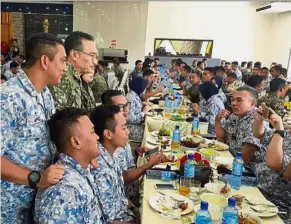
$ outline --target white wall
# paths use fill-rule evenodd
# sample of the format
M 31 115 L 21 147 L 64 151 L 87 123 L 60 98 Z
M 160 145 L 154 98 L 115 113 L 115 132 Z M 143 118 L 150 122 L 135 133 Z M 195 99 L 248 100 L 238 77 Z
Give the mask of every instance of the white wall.
M 269 66 L 272 61 L 280 61 L 283 65 L 288 66 L 285 63 L 288 59 L 287 51 L 289 51 L 291 38 L 290 23 L 290 12 L 285 15 L 262 14 L 255 11 L 256 7 L 262 5 L 262 3 L 256 2 L 149 2 L 148 11 L 146 40 L 145 47 L 146 55 L 149 52 L 153 53 L 154 38 L 178 38 L 201 39 L 214 39 L 214 45 L 212 57 L 224 59 L 231 61 L 241 61 L 245 60 L 262 61 L 265 65 Z M 274 37 L 272 31 L 276 26 L 275 30 L 279 30 Z M 276 53 L 273 53 L 272 45 L 276 45 Z
M 105 48 L 110 46 L 112 40 L 116 40 L 118 49 L 128 49 L 128 58 L 129 64 L 124 66 L 126 66 L 133 69 L 135 60 L 139 59 L 143 60 L 145 52 L 144 49 L 147 15 L 148 2 L 94 2 L 80 1 L 78 2 L 73 2 L 74 9 L 73 20 L 73 27 L 74 31 L 79 30 L 79 31 L 88 32 L 96 38 L 98 33 L 99 32 L 105 43 Z

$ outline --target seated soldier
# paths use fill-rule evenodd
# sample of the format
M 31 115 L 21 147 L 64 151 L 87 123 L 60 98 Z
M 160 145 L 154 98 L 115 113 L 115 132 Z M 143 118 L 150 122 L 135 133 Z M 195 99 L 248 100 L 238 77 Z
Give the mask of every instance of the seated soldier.
M 101 153 L 97 146 L 97 142 L 99 138 L 95 133 L 93 125 L 87 116 L 87 112 L 82 109 L 68 108 L 59 111 L 54 114 L 48 122 L 51 138 L 60 154 L 60 156 L 55 166 L 65 165 L 65 173 L 61 172 L 57 175 L 63 176 L 59 183 L 56 178 L 56 184 L 44 190 L 39 190 L 35 202 L 35 219 L 36 223 L 94 223 L 98 224 L 105 223 L 105 218 L 101 211 L 99 195 L 94 193 L 93 187 L 94 183 L 93 177 L 90 172 L 89 163 Z

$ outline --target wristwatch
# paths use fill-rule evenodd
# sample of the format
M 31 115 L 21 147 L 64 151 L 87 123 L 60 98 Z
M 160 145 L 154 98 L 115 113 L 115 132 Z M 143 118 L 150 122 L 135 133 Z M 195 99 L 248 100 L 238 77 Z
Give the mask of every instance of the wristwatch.
M 283 138 L 285 138 L 287 135 L 288 131 L 286 130 L 275 130 L 274 134 L 278 134 Z
M 31 171 L 28 176 L 29 187 L 30 186 L 32 188 L 36 188 L 36 187 L 39 182 L 41 178 L 41 172 L 37 171 Z

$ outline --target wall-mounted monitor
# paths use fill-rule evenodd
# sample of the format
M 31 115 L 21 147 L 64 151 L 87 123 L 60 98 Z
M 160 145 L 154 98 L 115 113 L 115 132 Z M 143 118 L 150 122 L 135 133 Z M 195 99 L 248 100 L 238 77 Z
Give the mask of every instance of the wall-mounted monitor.
M 206 57 L 211 58 L 212 54 L 213 44 L 213 40 L 206 40 L 184 39 L 175 39 L 159 38 L 155 38 L 154 47 L 154 56 L 177 56 L 202 57 Z

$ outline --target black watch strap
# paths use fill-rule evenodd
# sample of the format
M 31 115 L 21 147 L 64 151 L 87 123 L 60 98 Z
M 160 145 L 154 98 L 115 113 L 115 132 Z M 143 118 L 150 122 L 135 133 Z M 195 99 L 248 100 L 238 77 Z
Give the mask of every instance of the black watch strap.
M 274 134 L 278 134 L 283 138 L 285 138 L 287 133 L 287 131 L 285 130 L 275 130 Z
M 32 188 L 36 188 L 41 178 L 41 172 L 37 171 L 31 171 L 28 176 L 29 187 L 30 186 Z

